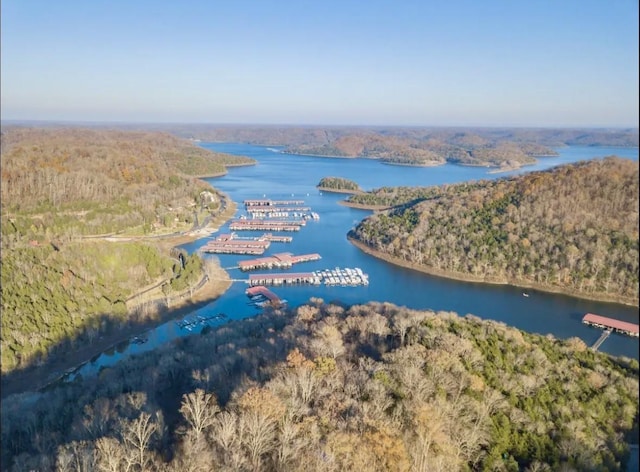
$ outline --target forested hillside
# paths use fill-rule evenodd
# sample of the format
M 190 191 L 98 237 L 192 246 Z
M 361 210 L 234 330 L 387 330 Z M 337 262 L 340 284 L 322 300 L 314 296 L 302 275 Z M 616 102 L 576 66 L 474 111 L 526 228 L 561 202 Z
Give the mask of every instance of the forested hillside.
M 407 165 L 436 165 L 445 161 L 462 164 L 507 168 L 514 168 L 536 162 L 536 156 L 556 155 L 552 148 L 568 145 L 639 147 L 639 129 L 513 128 L 436 127 L 330 126 L 298 126 L 274 125 L 268 126 L 193 124 L 139 124 L 126 126 L 131 129 L 166 131 L 182 137 L 218 142 L 246 143 L 258 145 L 283 146 L 286 153 L 328 156 L 376 158 L 388 163 Z
M 172 226 L 176 218 L 191 223 L 199 194 L 204 190 L 212 190 L 209 185 L 194 178 L 198 176 L 224 174 L 226 165 L 251 164 L 252 159 L 213 153 L 167 134 L 117 131 L 109 130 L 11 128 L 2 132 L 1 168 L 2 172 L 1 200 L 3 223 L 2 241 L 3 245 L 13 243 L 15 232 L 19 237 L 40 238 L 53 235 L 59 238 L 69 234 L 102 234 L 136 227 L 147 234 L 155 227 Z
M 372 303 L 347 307 L 315 299 L 292 311 L 269 311 L 122 361 L 101 371 L 99 376 L 41 392 L 2 399 L 2 470 L 64 470 L 227 471 L 417 471 L 444 472 L 478 470 L 533 471 L 569 470 L 586 471 L 625 471 L 629 442 L 637 442 L 638 394 L 638 362 L 632 359 L 616 358 L 590 350 L 577 337 L 564 341 L 524 332 L 469 315 L 463 318 L 448 312 L 415 311 L 389 304 Z
M 198 222 L 202 223 L 224 211 L 224 197 L 195 175 L 224 173 L 226 165 L 252 163 L 250 159 L 212 153 L 167 134 L 62 128 L 56 129 L 8 128 L 2 131 L 1 175 L 2 209 L 1 296 L 2 324 L 1 337 L 3 386 L 8 372 L 40 364 L 92 342 L 98 337 L 127 325 L 143 322 L 159 312 L 155 305 L 134 308 L 127 300 L 140 289 L 164 283 L 164 290 L 159 295 L 168 297 L 198 283 L 204 275 L 202 262 L 198 257 L 187 258 L 183 264 L 156 240 L 142 237 L 169 235 L 190 229 Z M 115 241 L 97 236 L 116 234 L 133 238 Z
M 389 211 L 373 215 L 360 223 L 348 236 L 379 254 L 393 257 L 396 261 L 439 274 L 475 280 L 537 287 L 548 290 L 560 290 L 581 296 L 638 304 L 638 224 L 639 184 L 637 162 L 609 157 L 507 179 L 422 189 L 386 189 L 373 195 L 353 196 L 350 200 L 368 204 L 401 205 Z
M 466 165 L 497 167 L 503 166 L 516 167 L 537 162 L 534 155 L 553 155 L 558 154 L 551 149 L 534 143 L 520 143 L 504 140 L 490 140 L 471 133 L 442 137 L 426 137 L 422 139 L 411 138 L 403 136 L 385 135 L 361 132 L 337 138 L 336 140 L 319 146 L 311 145 L 289 146 L 286 151 L 290 153 L 326 156 L 355 157 L 366 157 L 375 158 L 393 164 L 429 166 L 451 162 Z
M 197 138 L 205 141 L 243 143 L 262 145 L 302 146 L 325 146 L 345 136 L 354 136 L 366 134 L 399 138 L 415 141 L 449 142 L 464 147 L 469 145 L 474 146 L 500 141 L 504 142 L 508 141 L 527 146 L 527 152 L 540 153 L 542 149 L 570 145 L 639 147 L 639 135 L 638 128 L 621 129 L 565 128 L 506 128 L 390 126 L 320 126 L 266 125 L 166 124 L 131 124 L 125 126 L 129 129 L 163 131 L 187 138 Z

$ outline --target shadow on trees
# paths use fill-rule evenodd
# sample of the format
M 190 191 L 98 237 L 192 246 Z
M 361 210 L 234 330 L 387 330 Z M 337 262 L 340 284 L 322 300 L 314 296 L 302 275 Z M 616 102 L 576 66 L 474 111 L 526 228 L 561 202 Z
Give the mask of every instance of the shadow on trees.
M 156 314 L 151 317 L 138 313 L 130 314 L 126 320 L 116 318 L 112 313 L 104 313 L 94 316 L 83 324 L 71 335 L 65 337 L 47 349 L 45 353 L 23 362 L 19 367 L 2 375 L 0 382 L 2 398 L 14 394 L 42 388 L 57 381 L 68 373 L 72 372 L 87 362 L 92 362 L 104 353 L 124 352 L 134 338 L 171 320 L 179 318 L 210 304 L 212 299 L 195 302 L 189 301 L 175 308 L 168 308 L 161 302 L 153 302 Z M 101 326 L 100 332 L 93 331 L 90 326 Z
M 177 339 L 149 351 L 121 358 L 115 365 L 101 368 L 94 374 L 84 377 L 79 375 L 71 381 L 56 381 L 37 391 L 24 389 L 20 394 L 10 396 L 3 385 L 3 403 L 7 400 L 6 419 L 9 431 L 5 432 L 11 443 L 3 446 L 7 459 L 19 452 L 35 453 L 37 446 L 34 441 L 33 431 L 47 431 L 65 436 L 70 440 L 86 439 L 87 432 L 81 422 L 92 416 L 96 403 L 105 400 L 130 402 L 132 398 L 139 398 L 140 408 L 130 411 L 128 420 L 135 419 L 141 410 L 161 412 L 166 437 L 173 437 L 176 428 L 183 421 L 179 410 L 183 395 L 200 388 L 216 393 L 218 404 L 224 407 L 238 387 L 247 382 L 263 382 L 270 377 L 273 364 L 284 361 L 293 344 L 282 336 L 282 331 L 292 317 L 291 313 L 272 309 L 266 309 L 256 317 L 230 321 L 224 324 L 205 329 L 200 333 Z M 15 421 L 15 416 L 24 415 L 23 405 L 28 405 L 31 412 L 25 422 Z M 123 352 L 131 341 L 122 341 L 111 346 L 113 350 Z M 7 375 L 3 380 L 7 385 L 19 375 L 29 371 Z M 46 369 L 44 365 L 28 372 L 34 376 Z M 176 316 L 187 309 L 169 311 L 168 316 Z M 58 348 L 73 340 L 68 339 L 58 344 Z M 169 456 L 173 454 L 169 446 L 164 452 Z M 18 411 L 10 405 L 22 405 Z M 191 304 L 190 311 L 200 304 Z

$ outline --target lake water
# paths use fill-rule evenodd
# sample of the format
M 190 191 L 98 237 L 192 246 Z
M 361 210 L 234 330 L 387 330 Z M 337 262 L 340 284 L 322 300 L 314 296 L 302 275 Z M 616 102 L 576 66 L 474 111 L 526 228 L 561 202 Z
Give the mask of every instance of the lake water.
M 536 165 L 502 174 L 490 174 L 486 168 L 458 166 L 449 164 L 436 167 L 412 167 L 387 165 L 375 160 L 322 158 L 284 154 L 273 148 L 241 144 L 199 143 L 202 147 L 215 151 L 251 157 L 258 161 L 258 165 L 231 168 L 225 177 L 206 179 L 215 187 L 228 194 L 238 205 L 237 216 L 244 213 L 243 200 L 260 198 L 301 200 L 321 217 L 318 221 L 309 221 L 299 232 L 282 233 L 293 237 L 292 243 L 272 243 L 265 256 L 281 252 L 297 254 L 318 253 L 323 259 L 294 266 L 291 272 L 307 272 L 338 267 L 360 268 L 369 275 L 369 285 L 356 287 L 328 286 L 304 286 L 274 287 L 273 291 L 292 306 L 303 304 L 314 296 L 329 302 L 335 300 L 350 304 L 384 301 L 411 308 L 452 311 L 462 315 L 473 314 L 482 318 L 496 320 L 529 332 L 554 335 L 559 338 L 579 337 L 591 346 L 598 338 L 602 331 L 582 325 L 581 318 L 587 311 L 638 324 L 638 308 L 623 305 L 590 301 L 562 295 L 527 290 L 529 297 L 524 297 L 522 288 L 461 282 L 433 276 L 388 264 L 362 252 L 347 241 L 346 233 L 371 212 L 339 205 L 346 195 L 319 192 L 315 187 L 322 177 L 335 176 L 353 180 L 366 190 L 387 186 L 424 186 L 496 178 L 550 168 L 562 164 L 613 155 L 638 161 L 638 148 L 566 147 L 557 149 L 561 156 L 540 158 Z M 200 332 L 200 326 L 189 332 L 172 321 L 151 331 L 145 344 L 124 343 L 116 349 L 101 355 L 81 367 L 75 374 L 88 375 L 101 367 L 114 364 L 123 356 L 148 350 L 177 337 Z M 192 314 L 206 316 L 221 312 L 226 313 L 230 319 L 242 319 L 259 313 L 245 295 L 246 283 L 238 280 L 221 298 Z M 639 359 L 638 339 L 613 333 L 600 347 L 601 351 Z M 233 279 L 248 280 L 248 274 L 237 269 L 238 261 L 257 256 L 205 255 L 217 258 Z M 217 234 L 230 232 L 226 223 L 215 235 L 181 246 L 189 252 L 196 251 Z M 241 231 L 238 236 L 261 236 L 265 231 L 249 232 Z

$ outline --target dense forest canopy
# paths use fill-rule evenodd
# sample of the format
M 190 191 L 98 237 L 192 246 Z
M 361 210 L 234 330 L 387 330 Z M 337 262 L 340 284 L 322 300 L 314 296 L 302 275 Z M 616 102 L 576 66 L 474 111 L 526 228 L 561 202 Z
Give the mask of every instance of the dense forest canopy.
M 282 146 L 285 153 L 347 157 L 369 157 L 393 164 L 430 166 L 449 162 L 461 164 L 506 168 L 515 168 L 536 162 L 536 157 L 557 154 L 552 148 L 568 145 L 639 147 L 639 133 L 637 128 L 623 129 L 555 128 L 508 128 L 339 126 L 247 125 L 183 124 L 122 124 L 126 129 L 164 131 L 182 137 L 207 141 L 242 143 L 261 145 Z
M 38 129 L 10 127 L 3 128 L 1 161 L 2 249 L 1 257 L 2 363 L 3 383 L 7 372 L 45 362 L 59 354 L 72 351 L 106 333 L 124 325 L 141 322 L 157 313 L 157 306 L 151 304 L 134 308 L 129 299 L 140 289 L 163 283 L 166 297 L 195 285 L 203 276 L 202 261 L 196 256 L 188 258 L 186 265 L 177 263 L 176 257 L 151 240 L 139 240 L 144 235 L 167 235 L 186 230 L 222 211 L 223 196 L 195 175 L 225 173 L 225 166 L 252 163 L 250 159 L 209 152 L 185 140 L 163 133 L 67 128 Z M 107 241 L 102 236 L 115 234 L 132 237 L 130 241 Z
M 453 313 L 411 310 L 386 303 L 346 306 L 314 299 L 307 304 L 289 311 L 269 310 L 254 318 L 238 321 L 138 356 L 128 358 L 92 377 L 45 391 L 6 398 L 2 403 L 2 470 L 88 470 L 249 471 L 472 471 L 479 470 L 531 471 L 572 470 L 585 471 L 624 471 L 629 452 L 627 442 L 637 442 L 639 364 L 634 359 L 618 358 L 590 350 L 577 337 L 563 341 L 524 332 L 469 315 L 462 318 Z
M 317 185 L 317 188 L 332 191 L 338 192 L 353 193 L 359 193 L 361 190 L 358 184 L 352 180 L 340 177 L 323 177 Z
M 362 222 L 349 234 L 351 238 L 381 253 L 421 268 L 445 274 L 455 274 L 474 280 L 530 286 L 634 304 L 638 304 L 638 225 L 639 184 L 637 163 L 624 159 L 608 157 L 506 179 L 418 189 L 384 189 L 370 194 L 350 197 L 352 201 L 381 205 L 400 205 L 391 210 L 373 215 Z
M 2 174 L 1 201 L 4 224 L 9 218 L 14 224 L 9 227 L 22 235 L 32 224 L 44 231 L 48 228 L 58 236 L 65 231 L 74 231 L 83 234 L 107 233 L 137 226 L 143 227 L 148 231 L 152 225 L 164 225 L 175 218 L 190 219 L 199 195 L 204 190 L 211 190 L 209 185 L 194 178 L 201 175 L 223 174 L 226 170 L 225 166 L 254 163 L 252 159 L 209 152 L 191 143 L 165 133 L 133 132 L 68 128 L 57 129 L 3 128 L 1 162 Z M 5 232 L 3 223 L 3 243 L 13 240 Z

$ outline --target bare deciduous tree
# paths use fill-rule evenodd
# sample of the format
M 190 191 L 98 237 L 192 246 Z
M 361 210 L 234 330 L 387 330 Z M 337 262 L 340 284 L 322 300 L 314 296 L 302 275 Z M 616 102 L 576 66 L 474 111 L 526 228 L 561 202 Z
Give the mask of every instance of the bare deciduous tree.
M 150 459 L 150 452 L 149 448 L 154 434 L 157 430 L 157 424 L 152 419 L 151 415 L 143 411 L 138 418 L 126 424 L 123 433 L 123 438 L 127 447 L 131 449 L 132 455 L 136 465 L 142 470 L 148 470 Z
M 183 399 L 180 410 L 186 420 L 190 425 L 195 434 L 196 441 L 199 440 L 204 430 L 208 428 L 214 423 L 216 414 L 220 411 L 215 397 L 212 393 L 207 393 L 201 389 L 196 389 L 193 393 L 183 395 Z

